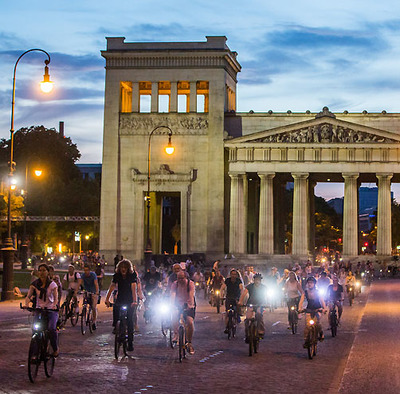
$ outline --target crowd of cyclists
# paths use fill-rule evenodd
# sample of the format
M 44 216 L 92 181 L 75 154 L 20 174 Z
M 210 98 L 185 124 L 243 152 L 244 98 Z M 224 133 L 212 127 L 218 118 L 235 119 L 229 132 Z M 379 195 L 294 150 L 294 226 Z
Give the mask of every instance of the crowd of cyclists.
M 128 351 L 134 351 L 134 333 L 139 330 L 137 315 L 143 309 L 144 320 L 149 323 L 157 313 L 156 308 L 159 299 L 168 300 L 171 307 L 171 329 L 174 334 L 172 341 L 176 342 L 180 313 L 184 310 L 188 354 L 194 354 L 193 338 L 196 309 L 196 299 L 205 298 L 213 307 L 218 303 L 224 303 L 226 311 L 235 307 L 237 323 L 244 317 L 245 341 L 249 340 L 248 325 L 257 307 L 262 307 L 262 312 L 268 307 L 271 311 L 286 304 L 288 309 L 288 319 L 290 324 L 290 310 L 294 305 L 298 312 L 306 311 L 306 322 L 313 313 L 317 318 L 319 341 L 325 338 L 320 322 L 321 316 L 331 308 L 337 308 L 339 323 L 342 316 L 345 294 L 361 292 L 361 280 L 367 281 L 374 277 L 374 265 L 370 263 L 359 263 L 353 268 L 351 264 L 336 263 L 332 266 L 322 264 L 318 267 L 313 267 L 311 263 L 301 265 L 297 263 L 287 268 L 281 275 L 275 266 L 257 273 L 251 265 L 244 268 L 229 268 L 218 260 L 208 269 L 189 261 L 174 264 L 168 268 L 152 266 L 142 276 L 130 261 L 122 258 L 115 262 L 115 269 L 104 302 L 107 307 L 113 307 L 113 328 L 118 320 L 121 306 L 128 307 Z M 101 301 L 101 281 L 104 277 L 104 268 L 97 272 L 89 264 L 85 264 L 81 273 L 77 272 L 74 264 L 69 265 L 67 273 L 61 278 L 55 273 L 54 268 L 46 263 L 40 263 L 35 272 L 36 277 L 30 285 L 25 304 L 48 309 L 48 330 L 54 358 L 59 355 L 58 339 L 59 316 L 56 311 L 60 306 L 63 289 L 67 290 L 71 301 L 79 313 L 78 291 L 81 289 L 89 294 L 93 313 L 92 330 L 96 330 L 97 320 L 97 306 Z M 258 327 L 258 334 L 261 339 L 266 334 L 262 318 Z M 228 332 L 228 312 L 225 317 L 225 332 Z M 306 342 L 306 329 L 304 335 Z

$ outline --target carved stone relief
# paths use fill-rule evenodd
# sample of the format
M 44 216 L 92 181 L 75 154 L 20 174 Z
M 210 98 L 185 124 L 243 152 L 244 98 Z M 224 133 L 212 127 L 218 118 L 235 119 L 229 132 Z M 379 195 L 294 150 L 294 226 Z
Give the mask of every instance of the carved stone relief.
M 360 131 L 333 125 L 326 123 L 324 123 L 319 125 L 306 128 L 295 131 L 273 135 L 255 140 L 253 142 L 302 143 L 378 143 L 394 143 L 398 142 L 392 139 Z
M 176 115 L 160 116 L 156 114 L 153 118 L 150 114 L 143 115 L 121 114 L 119 124 L 120 134 L 124 135 L 137 134 L 148 134 L 151 130 L 160 125 L 164 125 L 169 127 L 173 130 L 174 134 L 207 134 L 208 126 L 209 126 L 207 116 L 191 115 Z M 168 134 L 168 129 L 160 129 L 160 134 Z

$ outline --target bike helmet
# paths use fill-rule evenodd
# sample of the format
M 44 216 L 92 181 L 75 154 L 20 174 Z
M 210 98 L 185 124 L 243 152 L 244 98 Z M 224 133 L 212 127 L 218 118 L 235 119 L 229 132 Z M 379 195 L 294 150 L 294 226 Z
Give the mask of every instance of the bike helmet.
M 315 285 L 317 281 L 316 281 L 315 277 L 311 276 L 309 277 L 308 277 L 306 281 L 307 283 L 312 281 Z
M 253 278 L 253 280 L 258 279 L 262 280 L 263 278 L 261 273 L 256 273 Z

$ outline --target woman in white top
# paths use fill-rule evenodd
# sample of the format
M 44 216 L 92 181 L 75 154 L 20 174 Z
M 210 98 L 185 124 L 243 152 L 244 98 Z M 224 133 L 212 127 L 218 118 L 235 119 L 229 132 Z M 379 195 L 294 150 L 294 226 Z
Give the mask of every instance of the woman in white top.
M 296 306 L 297 311 L 298 309 L 299 303 L 302 293 L 303 295 L 303 290 L 301 284 L 298 279 L 297 275 L 292 271 L 290 271 L 289 274 L 288 278 L 285 283 L 285 291 L 287 298 L 288 314 L 288 318 L 289 320 L 290 309 L 292 305 Z
M 35 294 L 36 297 L 36 308 L 56 309 L 58 300 L 58 287 L 56 283 L 49 278 L 50 270 L 48 265 L 44 263 L 39 265 L 38 270 L 39 278 L 31 283 L 27 296 L 25 300 L 25 305 L 28 306 Z M 58 312 L 49 310 L 51 311 L 47 311 L 49 336 L 50 342 L 54 352 L 52 356 L 57 357 L 59 353 L 58 344 L 58 334 L 56 328 L 58 317 Z M 35 312 L 35 321 L 37 321 L 40 312 Z

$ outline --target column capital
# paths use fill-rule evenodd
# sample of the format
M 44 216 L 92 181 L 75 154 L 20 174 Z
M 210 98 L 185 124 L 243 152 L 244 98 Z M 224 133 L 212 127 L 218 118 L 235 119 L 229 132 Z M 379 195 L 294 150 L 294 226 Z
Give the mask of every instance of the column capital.
M 359 173 L 342 173 L 342 177 L 346 179 L 346 178 L 351 179 L 357 179 L 359 177 Z
M 273 179 L 275 177 L 276 173 L 274 172 L 257 172 L 257 174 L 260 178 L 261 179 L 265 179 L 265 178 L 269 179 Z
M 307 179 L 309 175 L 309 173 L 291 173 L 291 176 L 295 179 Z
M 379 179 L 382 178 L 386 178 L 390 180 L 393 177 L 393 173 L 376 173 L 376 177 Z
M 246 173 L 244 170 L 243 172 L 239 171 L 231 171 L 227 174 L 232 178 L 237 178 L 241 176 L 246 175 Z

